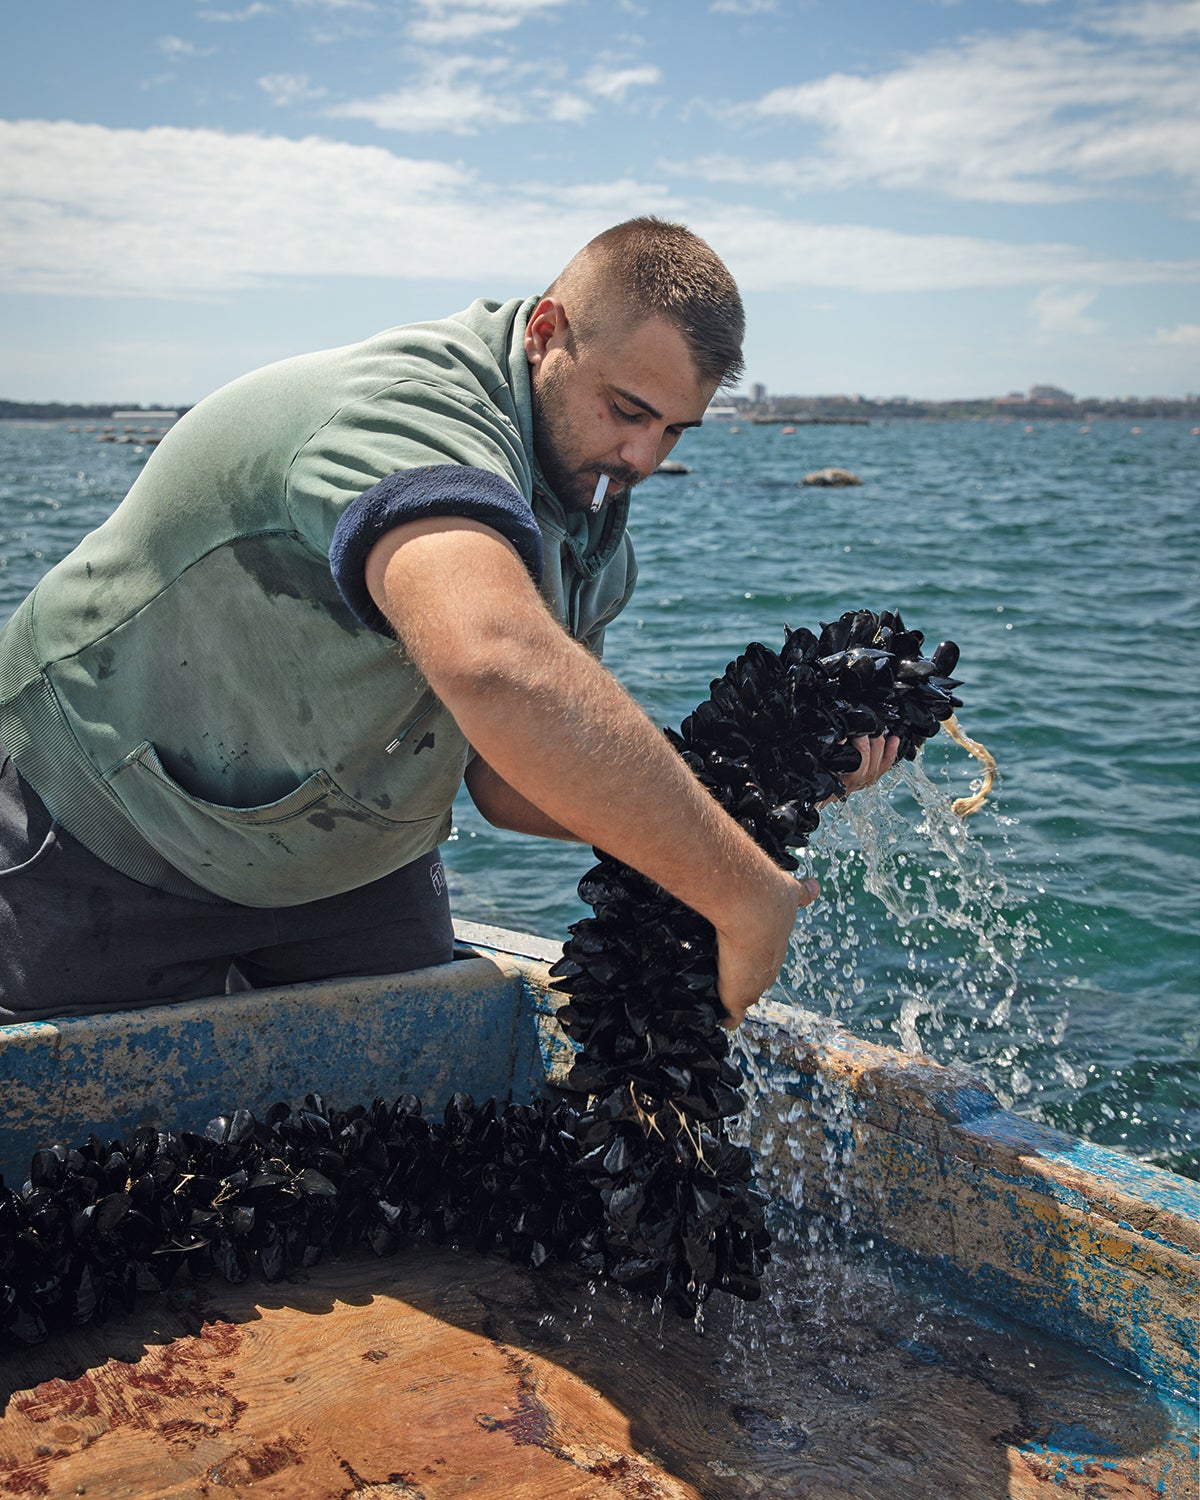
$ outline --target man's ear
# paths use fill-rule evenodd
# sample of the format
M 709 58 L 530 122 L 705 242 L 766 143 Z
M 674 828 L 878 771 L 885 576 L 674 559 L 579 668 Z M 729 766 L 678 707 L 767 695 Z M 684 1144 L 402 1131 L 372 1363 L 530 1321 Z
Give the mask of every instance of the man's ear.
M 542 297 L 533 310 L 526 326 L 524 344 L 529 364 L 536 369 L 548 352 L 565 344 L 569 323 L 564 306 L 558 298 L 547 295 Z

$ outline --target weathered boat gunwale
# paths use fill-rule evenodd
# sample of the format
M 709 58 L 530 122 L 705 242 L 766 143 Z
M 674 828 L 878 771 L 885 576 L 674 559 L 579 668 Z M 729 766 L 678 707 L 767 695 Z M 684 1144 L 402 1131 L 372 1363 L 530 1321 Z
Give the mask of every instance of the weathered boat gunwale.
M 759 1006 L 744 1027 L 745 1041 L 772 1093 L 789 1100 L 787 1140 L 761 1115 L 750 1127 L 764 1185 L 790 1210 L 842 1220 L 889 1243 L 999 1310 L 1098 1354 L 1165 1393 L 1194 1399 L 1197 1385 L 1196 1319 L 1200 1306 L 1200 1188 L 1181 1178 L 1029 1122 L 1003 1110 L 971 1074 L 856 1039 L 827 1018 L 803 1016 L 768 1001 Z M 30 1150 L 47 1140 L 120 1135 L 142 1122 L 202 1129 L 208 1117 L 237 1103 L 257 1110 L 315 1089 L 344 1104 L 412 1089 L 436 1107 L 457 1087 L 482 1096 L 526 1098 L 544 1082 L 561 1083 L 573 1051 L 553 1020 L 558 1002 L 546 973 L 558 946 L 528 936 L 462 924 L 462 958 L 443 969 L 367 980 L 338 980 L 144 1010 L 0 1029 L 0 1063 L 7 1117 L 0 1163 L 10 1182 L 22 1181 Z M 831 1186 L 825 1165 L 831 1146 L 844 1166 Z
M 829 1020 L 807 1015 L 799 1028 L 793 1015 L 766 1002 L 746 1026 L 751 1049 L 769 1057 L 776 1084 L 805 1104 L 825 1097 L 793 1123 L 786 1149 L 778 1140 L 772 1153 L 754 1140 L 762 1174 L 790 1178 L 798 1143 L 804 1164 L 821 1163 L 831 1132 L 846 1164 L 832 1193 L 819 1169 L 784 1195 L 817 1213 L 847 1217 L 860 1233 L 874 1234 L 973 1299 L 1077 1346 L 1139 1377 L 1164 1394 L 1195 1403 L 1198 1389 L 1197 1318 L 1200 1313 L 1200 1185 L 1016 1116 L 1004 1108 L 965 1070 L 898 1053 L 852 1036 Z

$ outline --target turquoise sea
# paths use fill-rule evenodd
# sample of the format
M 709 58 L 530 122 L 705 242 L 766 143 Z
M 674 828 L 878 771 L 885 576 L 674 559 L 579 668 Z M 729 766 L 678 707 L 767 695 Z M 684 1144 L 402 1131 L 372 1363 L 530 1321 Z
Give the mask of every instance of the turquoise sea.
M 658 723 L 676 725 L 750 639 L 779 644 L 784 624 L 814 628 L 850 608 L 900 608 L 908 625 L 961 645 L 962 727 L 994 753 L 1001 773 L 990 803 L 964 825 L 947 812 L 948 801 L 967 792 L 979 768 L 940 734 L 919 763 L 825 819 L 805 865 L 823 881 L 823 899 L 803 915 L 778 998 L 837 1018 L 874 1040 L 973 1063 L 1016 1110 L 1197 1177 L 1200 1172 L 1200 439 L 1184 422 L 1033 423 L 890 422 L 861 427 L 704 427 L 676 450 L 690 474 L 652 477 L 636 492 L 633 528 L 642 576 L 633 604 L 609 632 L 605 661 Z M 147 454 L 56 425 L 0 422 L 0 621 L 41 574 L 118 503 Z M 457 915 L 560 939 L 586 911 L 573 892 L 590 851 L 495 833 L 462 801 L 447 856 Z M 864 485 L 842 490 L 801 487 L 803 474 L 829 464 L 856 471 Z

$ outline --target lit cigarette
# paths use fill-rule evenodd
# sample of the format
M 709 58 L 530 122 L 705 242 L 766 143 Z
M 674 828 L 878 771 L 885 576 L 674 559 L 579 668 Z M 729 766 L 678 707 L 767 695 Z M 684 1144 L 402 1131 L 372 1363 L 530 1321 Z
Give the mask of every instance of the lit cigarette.
M 598 512 L 604 500 L 610 477 L 602 473 L 599 478 L 591 502 L 590 511 L 593 515 Z

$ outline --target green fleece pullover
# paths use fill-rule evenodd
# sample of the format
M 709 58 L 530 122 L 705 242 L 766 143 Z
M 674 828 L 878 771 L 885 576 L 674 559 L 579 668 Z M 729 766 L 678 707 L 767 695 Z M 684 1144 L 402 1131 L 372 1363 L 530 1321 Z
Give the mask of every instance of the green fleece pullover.
M 449 320 L 392 329 L 355 345 L 284 361 L 239 379 L 200 403 L 171 429 L 114 515 L 44 577 L 0 635 L 0 739 L 57 820 L 100 858 L 141 882 L 201 899 L 221 898 L 256 907 L 288 906 L 339 893 L 388 874 L 443 841 L 470 749 L 451 717 L 398 647 L 366 594 L 361 565 L 378 534 L 420 514 L 467 514 L 494 526 L 513 542 L 560 622 L 598 654 L 605 626 L 625 605 L 637 576 L 621 500 L 595 516 L 565 513 L 543 481 L 534 457 L 529 376 L 522 335 L 533 301 L 479 302 Z

